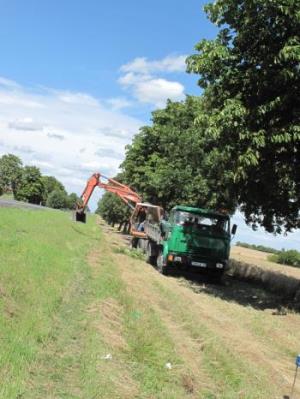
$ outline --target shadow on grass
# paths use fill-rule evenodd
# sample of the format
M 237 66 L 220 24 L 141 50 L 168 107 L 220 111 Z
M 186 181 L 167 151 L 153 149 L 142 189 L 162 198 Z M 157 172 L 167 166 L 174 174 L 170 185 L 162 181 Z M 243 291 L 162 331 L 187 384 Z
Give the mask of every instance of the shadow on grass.
M 215 282 L 213 277 L 197 273 L 184 272 L 172 275 L 182 278 L 181 283 L 188 286 L 190 288 L 196 293 L 204 293 L 221 299 L 225 301 L 238 303 L 243 306 L 250 306 L 256 309 L 261 310 L 270 309 L 274 315 L 285 315 L 288 310 L 298 310 L 294 303 L 284 297 L 274 293 L 269 292 L 258 284 L 242 281 L 227 275 L 224 276 L 221 282 Z

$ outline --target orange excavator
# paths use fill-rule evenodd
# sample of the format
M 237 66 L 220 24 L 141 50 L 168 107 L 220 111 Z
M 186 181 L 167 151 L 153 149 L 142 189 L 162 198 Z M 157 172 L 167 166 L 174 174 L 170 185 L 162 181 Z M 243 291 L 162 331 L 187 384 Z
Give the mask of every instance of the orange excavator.
M 76 221 L 86 223 L 86 215 L 85 211 L 88 205 L 89 200 L 93 193 L 95 188 L 98 187 L 115 194 L 128 206 L 132 209 L 132 214 L 130 218 L 130 234 L 136 238 L 147 238 L 142 227 L 143 223 L 147 217 L 152 217 L 159 218 L 163 212 L 162 208 L 148 203 L 143 203 L 141 196 L 134 191 L 129 187 L 111 178 L 107 178 L 99 173 L 94 173 L 88 180 L 85 188 L 80 198 L 81 202 L 76 204 Z

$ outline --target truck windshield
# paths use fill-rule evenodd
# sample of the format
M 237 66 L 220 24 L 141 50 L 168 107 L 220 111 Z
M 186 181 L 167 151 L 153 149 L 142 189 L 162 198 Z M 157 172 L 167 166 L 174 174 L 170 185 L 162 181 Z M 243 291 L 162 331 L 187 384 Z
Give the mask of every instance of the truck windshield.
M 176 211 L 174 217 L 175 224 L 180 225 L 187 226 L 185 227 L 191 226 L 199 230 L 204 231 L 208 231 L 216 233 L 220 233 L 229 232 L 229 220 L 225 217 L 217 215 L 203 215 L 190 212 L 182 211 Z

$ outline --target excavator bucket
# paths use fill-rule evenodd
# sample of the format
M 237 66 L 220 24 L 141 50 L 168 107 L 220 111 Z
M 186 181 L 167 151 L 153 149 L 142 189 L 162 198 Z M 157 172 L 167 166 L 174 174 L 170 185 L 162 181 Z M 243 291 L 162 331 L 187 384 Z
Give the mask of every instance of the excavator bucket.
M 86 222 L 86 213 L 84 212 L 76 211 L 75 216 L 76 223 L 77 222 L 87 223 Z

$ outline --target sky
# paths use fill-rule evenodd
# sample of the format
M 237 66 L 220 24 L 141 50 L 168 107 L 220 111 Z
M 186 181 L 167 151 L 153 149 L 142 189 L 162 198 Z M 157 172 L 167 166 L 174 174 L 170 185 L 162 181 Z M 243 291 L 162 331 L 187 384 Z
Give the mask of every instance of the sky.
M 65 185 L 68 191 L 80 194 L 88 177 L 97 170 L 107 176 L 114 176 L 125 155 L 125 147 L 142 126 L 151 122 L 151 111 L 163 106 L 168 98 L 175 101 L 184 99 L 186 94 L 200 94 L 196 76 L 185 73 L 185 58 L 194 52 L 194 45 L 203 38 L 213 39 L 218 29 L 209 22 L 203 10 L 204 2 L 199 0 L 184 1 L 180 0 L 112 0 L 108 1 L 90 0 L 26 0 L 0 0 L 0 55 L 0 154 L 13 153 L 19 156 L 25 164 L 38 166 L 44 174 L 55 176 Z M 242 216 L 238 213 L 235 217 L 239 224 L 238 240 L 278 247 L 298 247 L 300 233 L 276 238 L 261 231 L 255 233 L 244 224 Z M 94 194 L 92 202 L 93 208 L 102 194 L 100 190 Z

